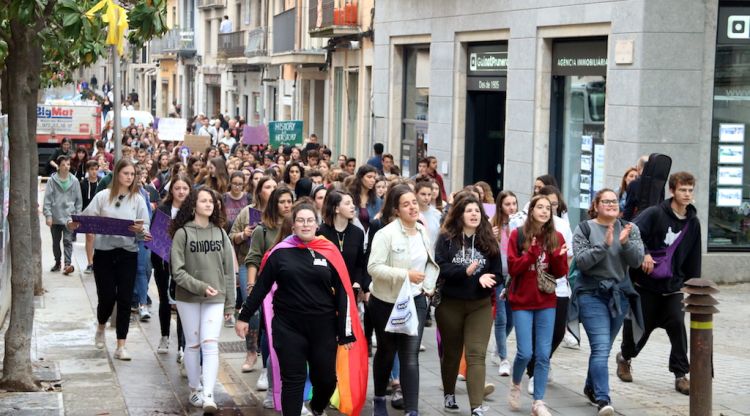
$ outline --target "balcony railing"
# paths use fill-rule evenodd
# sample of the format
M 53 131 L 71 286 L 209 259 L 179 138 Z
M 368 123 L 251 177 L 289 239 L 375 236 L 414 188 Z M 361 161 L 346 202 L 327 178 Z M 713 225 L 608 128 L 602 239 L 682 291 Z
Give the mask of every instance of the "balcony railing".
M 171 29 L 160 38 L 151 40 L 151 55 L 158 55 L 170 53 L 188 57 L 194 55 L 196 51 L 194 39 L 194 32 L 192 28 L 176 28 Z
M 248 57 L 264 56 L 267 55 L 267 29 L 264 27 L 259 27 L 248 32 L 248 39 L 247 44 L 245 48 L 245 56 Z
M 221 8 L 225 7 L 225 1 L 223 0 L 196 0 L 196 6 L 198 9 L 213 8 Z
M 328 37 L 345 35 L 357 33 L 359 31 L 358 12 L 358 3 L 352 0 L 310 0 L 309 13 L 309 32 L 312 37 Z
M 223 33 L 219 33 L 218 50 L 219 57 L 226 58 L 240 57 L 244 56 L 245 48 L 245 31 L 235 31 L 237 32 Z
M 291 51 L 295 50 L 295 38 L 296 8 L 292 8 L 281 13 L 273 17 L 273 53 L 279 53 Z

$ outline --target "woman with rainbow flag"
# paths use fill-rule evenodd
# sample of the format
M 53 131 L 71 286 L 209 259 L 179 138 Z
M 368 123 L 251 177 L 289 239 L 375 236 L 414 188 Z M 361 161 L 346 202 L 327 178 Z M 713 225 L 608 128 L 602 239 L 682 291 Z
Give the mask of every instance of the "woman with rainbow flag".
M 331 242 L 322 237 L 316 237 L 317 218 L 312 204 L 302 203 L 292 209 L 292 235 L 284 239 L 264 256 L 255 290 L 246 299 L 235 328 L 238 335 L 244 338 L 248 330 L 248 322 L 257 309 L 263 304 L 272 352 L 271 357 L 272 366 L 278 365 L 279 370 L 272 373 L 281 380 L 274 380 L 274 399 L 284 415 L 298 415 L 301 411 L 308 370 L 314 393 L 309 407 L 313 415 L 321 415 L 338 387 L 339 410 L 344 414 L 359 415 L 365 400 L 368 370 L 367 346 L 360 323 L 348 272 L 340 252 Z

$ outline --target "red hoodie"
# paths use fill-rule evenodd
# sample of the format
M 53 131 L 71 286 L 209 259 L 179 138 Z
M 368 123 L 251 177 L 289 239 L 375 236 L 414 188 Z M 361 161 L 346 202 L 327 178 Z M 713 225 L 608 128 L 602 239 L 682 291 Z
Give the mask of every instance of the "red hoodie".
M 511 233 L 508 245 L 508 266 L 511 279 L 508 290 L 508 297 L 512 310 L 536 310 L 556 307 L 556 296 L 554 292 L 549 294 L 543 293 L 537 289 L 537 277 L 534 268 L 537 258 L 543 254 L 542 264 L 546 266 L 548 272 L 557 277 L 567 276 L 568 271 L 567 256 L 559 254 L 560 248 L 564 242 L 563 236 L 557 231 L 558 246 L 552 252 L 548 251 L 543 252 L 539 243 L 530 246 L 528 250 L 522 253 L 518 253 L 518 229 Z

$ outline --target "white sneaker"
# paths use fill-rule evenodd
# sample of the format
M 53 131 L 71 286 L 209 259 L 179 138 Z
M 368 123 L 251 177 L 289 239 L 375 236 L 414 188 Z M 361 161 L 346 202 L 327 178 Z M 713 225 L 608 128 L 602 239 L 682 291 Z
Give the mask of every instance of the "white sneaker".
M 466 381 L 466 379 L 464 375 L 460 374 L 458 374 L 457 379 L 459 381 Z
M 256 384 L 256 390 L 259 391 L 264 391 L 268 390 L 269 383 L 268 385 L 267 369 L 264 368 L 260 374 Z
M 179 347 L 177 357 L 176 359 L 177 363 L 182 363 L 184 360 L 184 349 Z
M 179 368 L 179 372 L 182 378 L 187 378 L 187 372 L 183 361 L 178 364 Z
M 131 357 L 125 348 L 126 347 L 119 347 L 115 350 L 114 357 L 114 358 L 120 360 L 125 361 L 129 361 L 132 359 Z
M 377 339 L 374 333 L 371 339 L 371 344 L 373 348 L 377 348 Z
M 563 339 L 561 344 L 564 348 L 575 349 L 580 349 L 580 345 L 578 341 L 576 339 L 570 332 L 566 332 Z
M 263 401 L 263 408 L 268 409 L 274 409 L 274 405 L 273 394 L 270 390 L 266 390 L 266 395 Z
M 426 351 L 426 346 L 425 348 L 424 344 L 420 344 L 419 351 L 422 352 Z
M 202 408 L 205 414 L 206 413 L 212 414 L 215 413 L 218 409 L 218 408 L 214 400 L 213 399 L 213 394 L 206 394 L 203 398 L 203 403 Z
M 505 359 L 503 360 L 502 360 L 499 366 L 498 373 L 501 376 L 505 377 L 510 376 L 510 365 L 509 360 Z
M 168 352 L 169 342 L 169 338 L 166 336 L 162 336 L 160 340 L 160 342 L 157 348 L 157 353 L 160 354 L 167 354 Z
M 139 313 L 139 318 L 141 322 L 145 322 L 149 321 L 151 317 L 150 313 L 148 309 L 145 305 L 141 305 L 143 306 L 140 306 L 138 311 Z
M 300 416 L 313 416 L 313 415 L 308 409 L 303 402 L 303 405 L 301 411 Z
M 95 345 L 97 349 L 103 349 L 105 346 L 106 341 L 105 334 L 104 330 L 100 330 L 97 328 L 95 335 Z
M 198 390 L 193 390 L 192 389 L 191 394 L 189 397 L 189 401 L 191 405 L 198 408 L 202 408 L 204 403 L 203 399 L 202 392 Z
M 229 318 L 224 320 L 224 327 L 228 328 L 232 328 L 234 327 L 236 322 L 234 316 L 230 316 Z
M 492 383 L 485 383 L 484 390 L 484 397 L 486 398 L 492 394 L 495 390 L 495 385 Z
M 530 377 L 528 382 L 527 389 L 528 394 L 533 396 L 534 392 L 534 377 Z

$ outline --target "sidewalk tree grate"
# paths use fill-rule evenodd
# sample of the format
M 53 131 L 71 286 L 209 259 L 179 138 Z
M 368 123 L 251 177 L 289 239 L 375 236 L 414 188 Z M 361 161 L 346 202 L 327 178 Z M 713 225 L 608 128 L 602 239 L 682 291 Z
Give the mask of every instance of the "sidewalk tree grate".
M 234 341 L 232 342 L 219 342 L 219 351 L 222 353 L 246 353 L 246 346 L 245 341 Z

